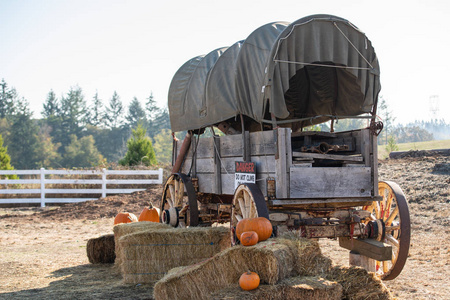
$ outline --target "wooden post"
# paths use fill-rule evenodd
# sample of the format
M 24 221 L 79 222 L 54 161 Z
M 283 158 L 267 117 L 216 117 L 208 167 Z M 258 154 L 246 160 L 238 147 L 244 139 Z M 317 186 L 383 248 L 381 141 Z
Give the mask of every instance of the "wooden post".
M 215 183 L 215 190 L 214 188 L 215 194 L 221 195 L 222 193 L 222 189 L 221 172 L 221 168 L 220 147 L 220 137 L 215 135 L 211 138 L 213 138 L 214 148 L 214 155 L 215 167 L 214 171 Z
M 46 169 L 42 168 L 40 170 L 40 181 L 41 199 L 41 207 L 45 207 L 45 170 Z
M 105 198 L 106 196 L 106 173 L 107 171 L 104 167 L 102 170 L 102 197 Z
M 359 266 L 365 269 L 370 272 L 376 272 L 376 262 L 375 260 L 360 254 L 358 252 L 354 251 L 350 251 L 349 258 L 349 265 L 352 266 Z

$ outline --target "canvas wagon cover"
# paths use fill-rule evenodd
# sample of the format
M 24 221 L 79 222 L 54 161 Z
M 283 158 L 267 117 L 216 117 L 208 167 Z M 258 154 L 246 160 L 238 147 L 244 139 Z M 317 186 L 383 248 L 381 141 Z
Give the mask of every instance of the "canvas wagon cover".
M 376 55 L 371 43 L 362 32 L 347 20 L 329 15 L 314 15 L 300 19 L 293 23 L 277 22 L 267 24 L 255 30 L 244 42 L 240 41 L 228 48 L 217 49 L 205 56 L 199 56 L 190 60 L 181 67 L 174 76 L 169 91 L 169 109 L 172 131 L 193 130 L 215 124 L 242 114 L 251 118 L 257 122 L 269 122 L 271 114 L 279 121 L 301 122 L 304 126 L 323 122 L 335 117 L 349 117 L 371 112 L 381 89 L 379 78 L 380 71 Z

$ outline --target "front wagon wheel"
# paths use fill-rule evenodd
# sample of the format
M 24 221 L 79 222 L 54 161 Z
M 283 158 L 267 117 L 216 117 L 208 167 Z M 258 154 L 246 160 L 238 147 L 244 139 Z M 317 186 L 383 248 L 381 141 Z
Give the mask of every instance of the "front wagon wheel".
M 378 183 L 379 194 L 383 199 L 379 202 L 375 202 L 370 206 L 364 207 L 364 209 L 370 211 L 372 220 L 382 220 L 386 226 L 385 235 L 382 241 L 392 246 L 392 259 L 388 261 L 376 261 L 376 274 L 383 280 L 391 280 L 396 278 L 401 272 L 406 262 L 409 253 L 411 224 L 410 226 L 410 217 L 408 205 L 405 195 L 399 186 L 393 182 L 387 181 Z

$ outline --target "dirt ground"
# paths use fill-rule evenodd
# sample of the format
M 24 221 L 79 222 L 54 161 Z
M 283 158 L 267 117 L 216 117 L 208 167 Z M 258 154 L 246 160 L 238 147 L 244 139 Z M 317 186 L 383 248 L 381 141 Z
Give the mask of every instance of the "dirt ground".
M 112 232 L 114 216 L 121 211 L 128 211 L 139 215 L 140 211 L 151 201 L 157 201 L 161 197 L 162 187 L 156 186 L 146 191 L 130 195 L 114 196 L 90 202 L 71 204 L 60 207 L 34 208 L 0 208 L 0 299 L 22 299 L 26 298 L 41 299 L 152 299 L 152 285 L 127 285 L 122 283 L 119 271 L 112 265 L 90 265 L 86 255 L 86 244 L 88 239 Z M 400 299 L 449 299 L 450 287 L 448 281 L 450 271 L 450 158 L 441 156 L 408 158 L 380 162 L 380 179 L 395 181 L 402 187 L 409 201 L 412 226 L 412 242 L 409 258 L 401 275 L 396 280 L 385 282 L 394 295 Z M 321 245 L 323 253 L 329 256 L 337 263 L 348 265 L 348 251 L 338 247 L 336 240 L 322 240 Z

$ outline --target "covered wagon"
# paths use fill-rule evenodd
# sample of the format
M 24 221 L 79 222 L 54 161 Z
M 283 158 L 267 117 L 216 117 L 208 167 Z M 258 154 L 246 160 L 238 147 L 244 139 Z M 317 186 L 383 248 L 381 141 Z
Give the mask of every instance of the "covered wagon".
M 399 274 L 405 263 L 409 248 L 410 232 L 409 212 L 405 197 L 399 186 L 392 182 L 378 182 L 377 136 L 383 128 L 376 118 L 377 101 L 380 88 L 380 69 L 375 51 L 367 36 L 347 20 L 329 15 L 312 15 L 291 23 L 275 22 L 259 27 L 244 40 L 190 59 L 174 75 L 170 88 L 168 100 L 172 132 L 188 132 L 182 142 L 174 139 L 173 150 L 173 172 L 165 184 L 161 208 L 161 221 L 176 226 L 207 226 L 217 222 L 229 222 L 233 233 L 238 220 L 263 216 L 271 221 L 275 233 L 294 229 L 306 238 L 339 238 L 340 245 L 374 259 L 374 268 L 383 279 L 393 279 Z M 337 121 L 349 118 L 366 119 L 362 128 L 341 132 L 333 130 Z M 317 131 L 317 125 L 326 122 L 329 126 L 327 131 Z M 232 233 L 232 242 L 239 242 Z

